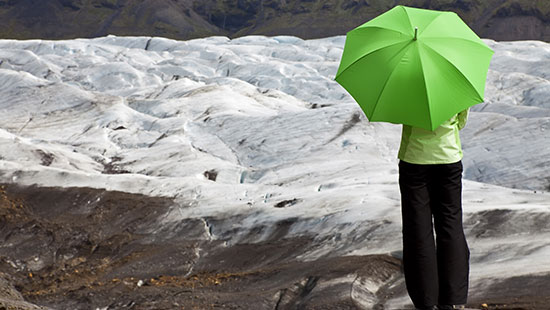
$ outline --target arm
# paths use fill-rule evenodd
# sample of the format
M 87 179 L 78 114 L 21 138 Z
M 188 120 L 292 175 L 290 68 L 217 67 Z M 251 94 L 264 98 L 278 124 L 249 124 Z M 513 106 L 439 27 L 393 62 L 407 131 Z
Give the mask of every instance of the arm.
M 467 109 L 459 113 L 458 114 L 458 129 L 460 130 L 464 128 L 466 124 L 468 118 L 469 110 L 470 109 Z

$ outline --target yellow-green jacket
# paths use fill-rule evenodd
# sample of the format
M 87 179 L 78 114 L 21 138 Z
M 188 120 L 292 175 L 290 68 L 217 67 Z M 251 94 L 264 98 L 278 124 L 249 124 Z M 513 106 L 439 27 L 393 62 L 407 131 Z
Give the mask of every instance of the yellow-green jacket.
M 399 159 L 412 164 L 448 164 L 457 162 L 461 160 L 463 156 L 459 135 L 459 130 L 463 128 L 466 124 L 469 110 L 465 110 L 452 117 L 433 131 L 425 130 L 425 129 L 403 125 L 402 136 L 400 148 L 398 155 Z

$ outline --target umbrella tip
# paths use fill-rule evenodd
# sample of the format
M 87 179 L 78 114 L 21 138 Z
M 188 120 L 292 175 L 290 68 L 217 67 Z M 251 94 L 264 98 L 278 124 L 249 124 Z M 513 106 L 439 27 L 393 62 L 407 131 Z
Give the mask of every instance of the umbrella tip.
M 417 39 L 418 31 L 418 27 L 415 27 L 415 31 L 413 40 L 416 41 Z

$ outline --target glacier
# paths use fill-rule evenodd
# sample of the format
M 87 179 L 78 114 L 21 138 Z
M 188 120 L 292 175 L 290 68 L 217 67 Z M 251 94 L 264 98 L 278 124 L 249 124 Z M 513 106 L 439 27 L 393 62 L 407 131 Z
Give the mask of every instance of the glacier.
M 250 36 L 234 39 L 215 37 L 176 42 L 162 37 L 108 37 L 59 41 L 33 40 L 0 40 L 0 183 L 24 186 L 103 189 L 153 197 L 169 197 L 175 203 L 157 218 L 157 226 L 170 227 L 192 219 L 204 221 L 206 239 L 223 242 L 224 247 L 265 242 L 276 239 L 310 236 L 312 246 L 295 257 L 305 263 L 323 258 L 381 254 L 400 259 L 400 199 L 397 181 L 397 154 L 401 130 L 399 125 L 369 122 L 351 97 L 334 80 L 346 37 L 340 36 L 308 41 L 288 36 Z M 550 44 L 536 41 L 504 42 L 484 40 L 496 52 L 488 74 L 485 103 L 473 107 L 468 124 L 461 134 L 464 150 L 464 212 L 466 233 L 471 249 L 471 300 L 482 300 L 491 294 L 491 290 L 511 279 L 525 277 L 550 278 L 550 193 L 550 65 Z M 374 294 L 384 285 L 403 286 L 401 276 L 381 281 L 364 278 L 351 294 L 356 306 L 364 310 L 379 305 L 387 309 L 403 309 L 411 304 L 403 290 L 383 300 Z M 279 224 L 287 223 L 282 233 Z

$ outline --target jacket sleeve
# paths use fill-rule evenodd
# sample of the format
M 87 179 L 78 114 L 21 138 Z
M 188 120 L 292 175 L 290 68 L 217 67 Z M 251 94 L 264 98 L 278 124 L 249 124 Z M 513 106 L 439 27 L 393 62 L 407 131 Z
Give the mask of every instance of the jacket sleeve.
M 464 128 L 467 122 L 469 111 L 469 109 L 466 109 L 458 114 L 458 129 L 460 130 Z

